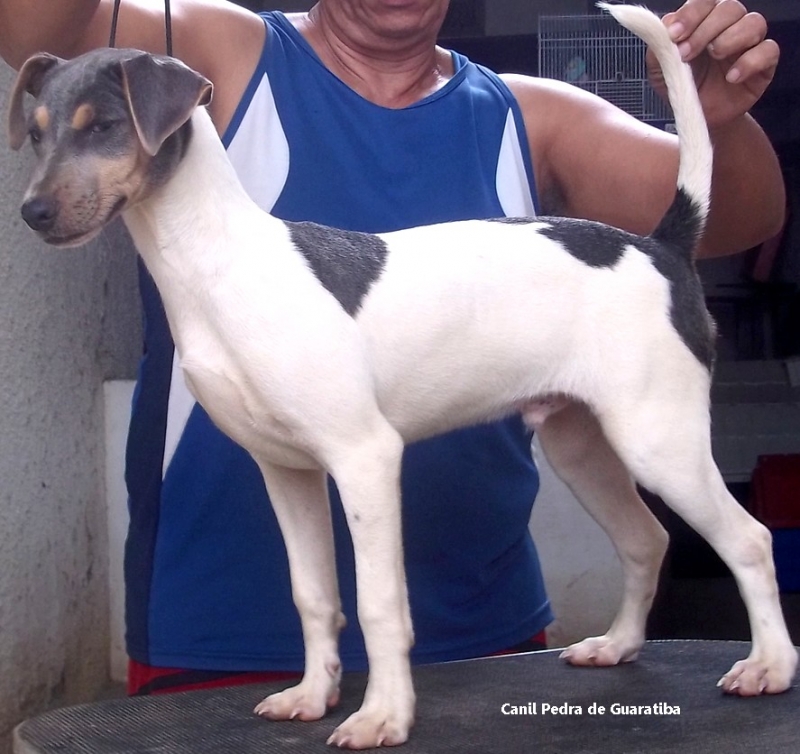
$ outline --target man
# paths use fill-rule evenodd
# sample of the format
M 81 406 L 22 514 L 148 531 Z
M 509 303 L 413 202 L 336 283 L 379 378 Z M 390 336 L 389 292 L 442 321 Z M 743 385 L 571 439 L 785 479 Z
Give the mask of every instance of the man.
M 678 145 L 672 136 L 648 128 L 594 97 L 566 85 L 522 76 L 498 77 L 435 45 L 448 0 L 321 0 L 306 14 L 257 16 L 227 3 L 210 0 L 173 0 L 174 53 L 216 84 L 210 114 L 248 191 L 262 206 L 287 220 L 312 220 L 350 229 L 380 231 L 438 221 L 506 214 L 557 214 L 591 218 L 644 234 L 654 227 L 675 193 Z M 173 362 L 172 345 L 152 282 L 143 274 L 147 345 L 132 421 L 127 473 L 131 499 L 131 529 L 127 548 L 128 638 L 134 692 L 219 677 L 175 670 L 213 671 L 224 676 L 247 670 L 300 670 L 302 659 L 298 624 L 290 603 L 285 557 L 257 470 L 243 452 L 221 435 L 187 394 Z M 404 460 L 404 524 L 411 605 L 416 631 L 415 661 L 437 661 L 504 651 L 539 633 L 551 618 L 527 524 L 538 483 L 522 423 L 515 419 L 411 446 Z M 745 249 L 776 232 L 785 203 L 777 160 L 762 132 L 746 113 L 771 81 L 779 54 L 761 18 L 735 0 L 690 0 L 664 19 L 686 58 L 694 63 L 716 151 L 712 213 L 699 254 L 723 254 Z M 0 53 L 15 67 L 40 48 L 68 57 L 108 43 L 111 1 L 0 0 Z M 164 21 L 161 0 L 123 0 L 117 45 L 164 52 Z M 362 665 L 363 651 L 355 620 L 352 558 L 339 506 L 333 508 L 344 607 L 352 622 L 342 635 L 344 667 Z

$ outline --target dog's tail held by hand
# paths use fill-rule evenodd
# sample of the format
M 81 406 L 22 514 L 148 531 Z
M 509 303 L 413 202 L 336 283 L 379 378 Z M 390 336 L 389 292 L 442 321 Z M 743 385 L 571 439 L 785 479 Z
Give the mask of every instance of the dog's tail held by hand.
M 677 190 L 674 200 L 652 235 L 658 241 L 678 248 L 690 258 L 698 240 L 704 231 L 710 200 L 713 153 L 705 118 L 690 67 L 683 61 L 665 26 L 659 17 L 643 7 L 628 5 L 614 5 L 598 1 L 597 6 L 610 13 L 619 23 L 642 39 L 654 53 L 661 67 L 673 112 L 680 145 L 679 157 L 680 161 Z

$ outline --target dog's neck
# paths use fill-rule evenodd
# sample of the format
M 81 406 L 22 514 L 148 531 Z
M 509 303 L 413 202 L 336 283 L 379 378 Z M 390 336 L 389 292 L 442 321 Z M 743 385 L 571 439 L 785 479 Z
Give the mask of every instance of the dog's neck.
M 153 275 L 157 267 L 174 266 L 188 267 L 206 262 L 222 263 L 227 250 L 224 239 L 231 237 L 230 225 L 239 220 L 238 208 L 255 206 L 240 183 L 217 133 L 205 109 L 197 108 L 190 121 L 191 133 L 186 150 L 172 175 L 149 195 L 123 212 L 123 219 L 143 260 Z M 212 254 L 207 253 L 209 239 L 220 239 Z

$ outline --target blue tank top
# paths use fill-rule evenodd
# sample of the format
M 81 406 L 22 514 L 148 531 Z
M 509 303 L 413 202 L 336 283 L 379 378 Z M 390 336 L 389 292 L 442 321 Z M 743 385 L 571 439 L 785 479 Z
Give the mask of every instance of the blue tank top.
M 515 101 L 500 78 L 453 52 L 455 75 L 442 89 L 409 107 L 396 111 L 371 104 L 330 73 L 289 21 L 278 12 L 262 14 L 268 31 L 261 59 L 223 140 L 246 189 L 263 208 L 286 220 L 310 220 L 346 229 L 376 232 L 447 220 L 535 213 L 535 190 L 522 119 Z M 257 467 L 248 454 L 217 430 L 188 392 L 173 359 L 174 350 L 158 293 L 144 269 L 140 278 L 145 316 L 145 349 L 134 399 L 127 457 L 131 521 L 126 550 L 127 644 L 132 658 L 156 666 L 227 670 L 303 669 L 303 652 L 299 620 L 292 603 L 286 552 Z M 412 656 L 415 662 L 448 661 L 504 649 L 535 635 L 552 619 L 528 523 L 539 480 L 530 453 L 530 435 L 517 417 L 501 423 L 467 429 L 412 445 L 405 452 L 402 483 L 405 553 L 416 642 Z M 340 585 L 348 625 L 341 637 L 341 656 L 347 670 L 365 668 L 364 642 L 357 624 L 352 547 L 335 487 L 330 484 Z

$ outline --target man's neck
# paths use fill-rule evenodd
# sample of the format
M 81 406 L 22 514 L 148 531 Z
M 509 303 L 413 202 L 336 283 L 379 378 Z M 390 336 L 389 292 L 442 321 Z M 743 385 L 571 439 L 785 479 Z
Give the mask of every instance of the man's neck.
M 292 21 L 330 71 L 366 99 L 382 107 L 399 108 L 408 106 L 439 90 L 454 74 L 451 55 L 435 45 L 439 24 L 435 18 L 425 24 L 401 26 L 393 28 L 371 23 L 369 18 L 355 18 L 343 4 L 322 2 L 314 6 L 307 14 L 290 16 Z

